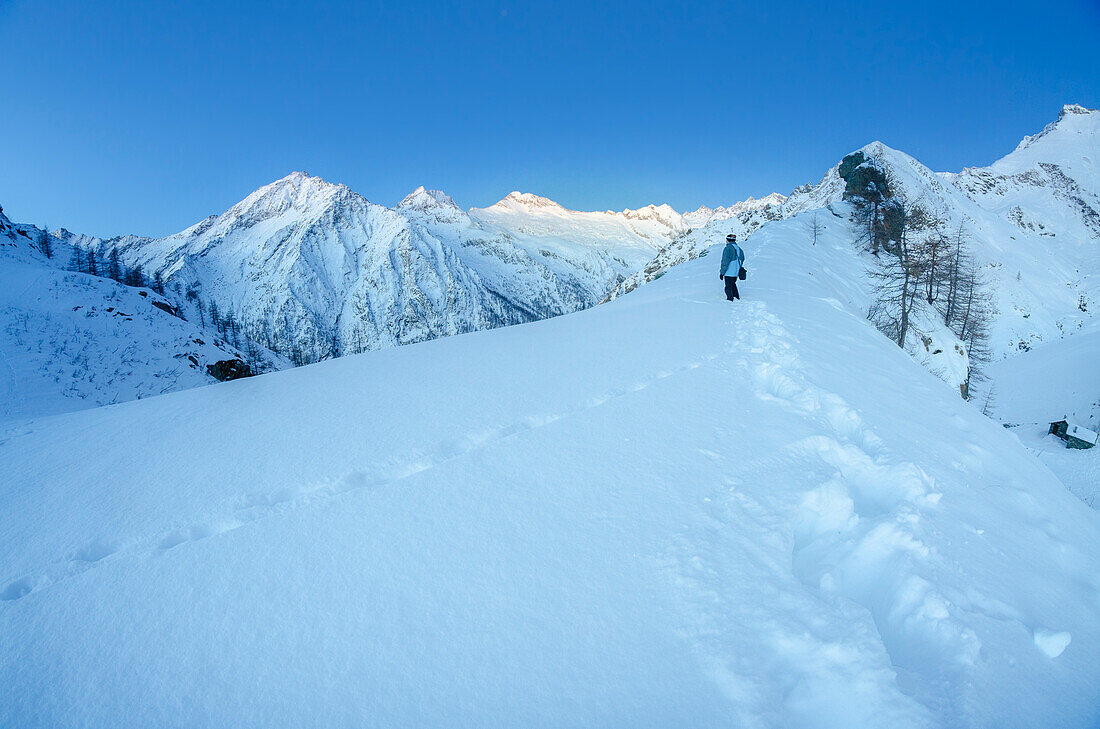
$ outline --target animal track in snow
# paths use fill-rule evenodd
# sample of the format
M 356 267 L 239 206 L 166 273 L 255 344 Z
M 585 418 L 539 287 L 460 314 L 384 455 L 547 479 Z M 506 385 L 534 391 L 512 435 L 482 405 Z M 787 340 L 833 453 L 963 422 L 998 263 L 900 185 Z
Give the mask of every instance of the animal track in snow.
M 198 541 L 242 526 L 241 521 L 217 525 L 207 524 L 198 524 L 185 528 L 173 530 L 163 537 L 158 545 L 161 550 L 168 550 L 185 543 Z
M 25 577 L 13 581 L 0 590 L 0 601 L 11 601 L 20 599 L 34 590 L 35 586 L 34 582 L 30 577 Z
M 96 540 L 87 544 L 83 547 L 77 550 L 72 556 L 73 561 L 89 563 L 95 563 L 113 554 L 117 548 L 111 541 Z
M 0 592 L 0 602 L 14 601 L 95 567 L 109 556 L 125 557 L 168 551 L 252 524 L 267 517 L 325 502 L 347 492 L 385 486 L 420 473 L 499 441 L 543 427 L 647 388 L 678 373 L 693 370 L 722 356 L 712 352 L 672 368 L 666 368 L 638 380 L 629 388 L 615 388 L 566 410 L 529 416 L 518 421 L 449 438 L 395 463 L 373 470 L 354 471 L 334 480 L 304 488 L 286 488 L 271 492 L 256 492 L 238 496 L 227 508 L 226 515 L 139 539 L 126 549 L 120 549 L 110 540 L 94 540 L 63 559 L 50 564 L 36 576 L 25 576 L 8 583 Z

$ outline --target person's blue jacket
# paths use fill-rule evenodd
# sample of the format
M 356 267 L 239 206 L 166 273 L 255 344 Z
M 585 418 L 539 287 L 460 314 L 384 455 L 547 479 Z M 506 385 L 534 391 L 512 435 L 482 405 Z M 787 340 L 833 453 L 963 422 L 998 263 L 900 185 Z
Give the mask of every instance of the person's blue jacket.
M 744 262 L 744 253 L 740 247 L 734 242 L 727 242 L 722 254 L 721 267 L 720 271 L 721 275 L 736 278 Z

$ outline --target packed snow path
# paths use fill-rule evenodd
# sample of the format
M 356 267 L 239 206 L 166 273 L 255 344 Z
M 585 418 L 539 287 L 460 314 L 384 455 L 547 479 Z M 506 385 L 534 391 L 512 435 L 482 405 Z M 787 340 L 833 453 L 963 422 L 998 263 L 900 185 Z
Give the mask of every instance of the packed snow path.
M 686 265 L 610 305 L 544 322 L 452 338 L 67 416 L 8 424 L 0 434 L 0 725 L 415 726 L 1093 726 L 1100 717 L 1100 536 L 1099 519 L 1001 428 L 986 419 L 863 322 L 859 282 L 840 273 L 857 264 L 845 240 L 825 238 L 812 250 L 790 234 L 798 220 L 752 237 L 744 302 L 724 302 L 713 255 Z

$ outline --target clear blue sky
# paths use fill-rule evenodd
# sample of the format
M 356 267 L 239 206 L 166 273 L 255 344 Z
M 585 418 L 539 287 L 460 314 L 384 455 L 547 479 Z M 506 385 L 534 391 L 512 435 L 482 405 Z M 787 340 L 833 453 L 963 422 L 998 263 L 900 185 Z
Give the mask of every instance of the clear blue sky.
M 680 209 L 727 203 L 816 180 L 845 153 L 877 138 L 941 171 L 989 163 L 1055 118 L 1063 102 L 1100 106 L 1100 1 L 1048 0 L 1042 3 L 920 2 L 801 3 L 419 2 L 153 2 L 0 0 L 0 150 L 0 204 L 13 219 L 97 234 L 169 234 L 228 207 L 257 187 L 299 169 L 348 185 L 371 200 L 392 206 L 418 184 L 445 189 L 464 207 L 489 205 L 514 189 L 538 193 L 577 209 L 616 209 L 666 202 Z

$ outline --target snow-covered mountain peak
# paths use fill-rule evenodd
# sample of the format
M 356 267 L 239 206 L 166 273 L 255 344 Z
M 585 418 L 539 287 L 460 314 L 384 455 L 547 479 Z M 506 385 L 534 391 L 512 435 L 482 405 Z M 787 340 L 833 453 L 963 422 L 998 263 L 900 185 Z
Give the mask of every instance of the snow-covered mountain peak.
M 608 211 L 608 215 L 623 219 L 634 229 L 640 230 L 639 225 L 652 232 L 656 232 L 663 237 L 672 238 L 679 234 L 688 227 L 684 216 L 667 204 L 656 205 L 652 204 L 636 209 L 625 209 L 619 213 Z
M 1069 213 L 1070 219 L 1079 217 L 1086 227 L 1071 234 L 1075 238 L 1100 236 L 1100 171 L 1096 151 L 1100 146 L 1100 111 L 1069 103 L 1063 107 L 1057 120 L 1049 124 L 1038 134 L 1025 136 L 1014 151 L 986 167 L 969 167 L 957 174 L 946 173 L 942 176 L 975 200 L 982 198 L 987 202 L 996 200 L 997 207 L 1004 208 L 1012 222 L 1030 230 L 1036 226 L 1023 220 L 1022 213 L 1015 208 L 1044 208 L 1069 206 L 1060 216 Z M 1042 187 L 1054 197 L 1041 203 L 1034 199 L 1023 200 L 1039 192 Z
M 419 186 L 399 203 L 398 208 L 408 208 L 421 209 L 433 207 L 458 207 L 453 199 L 443 191 L 426 189 L 424 186 Z
M 543 211 L 565 211 L 564 207 L 552 200 L 530 193 L 525 193 L 514 191 L 491 207 L 494 209 L 511 210 L 524 212 Z
M 674 217 L 679 217 L 680 213 L 667 204 L 658 205 L 650 204 L 637 209 L 625 209 L 620 213 L 628 218 L 637 219 L 646 219 L 657 218 L 670 219 Z
M 345 186 L 330 182 L 302 171 L 295 171 L 282 178 L 260 188 L 256 192 L 271 190 L 278 190 L 290 195 L 309 195 Z
M 1060 142 L 1068 142 L 1078 135 L 1085 134 L 1094 138 L 1100 126 L 1100 111 L 1090 109 L 1077 104 L 1068 104 L 1063 106 L 1056 120 L 1050 123 L 1039 133 L 1025 136 L 1012 153 L 993 164 L 995 166 L 1015 157 L 1021 152 L 1030 148 L 1051 146 Z M 1077 140 L 1087 143 L 1087 140 Z
M 419 187 L 392 208 L 374 204 L 346 187 L 298 171 L 259 189 L 226 211 L 167 238 L 90 240 L 82 248 L 115 247 L 127 266 L 137 265 L 224 312 L 229 312 L 269 348 L 301 362 L 544 318 L 593 305 L 618 281 L 643 265 L 671 236 L 667 225 L 632 223 L 600 213 L 573 212 L 537 195 L 514 193 L 491 209 L 463 212 L 445 192 Z
M 745 201 L 739 204 L 748 209 L 755 209 L 765 207 L 769 205 L 782 205 L 788 197 L 778 192 L 773 192 L 761 198 L 755 199 L 751 196 Z
M 866 157 L 881 161 L 882 158 L 891 156 L 895 154 L 904 154 L 879 140 L 875 140 L 861 147 L 858 151 L 863 153 Z
M 1076 114 L 1091 114 L 1097 112 L 1098 110 L 1088 108 L 1078 104 L 1067 104 L 1063 106 L 1058 118 L 1061 119 L 1065 116 Z
M 874 141 L 859 149 L 870 163 L 886 171 L 892 185 L 896 187 L 895 194 L 899 194 L 905 199 L 915 202 L 930 194 L 942 196 L 946 183 L 942 175 L 938 175 L 915 158 L 880 141 Z M 839 201 L 843 192 L 843 181 L 839 176 L 839 163 L 825 176 L 839 182 L 839 187 L 826 184 L 817 186 L 828 188 L 832 198 L 829 202 Z
M 347 186 L 328 182 L 320 178 L 299 171 L 261 187 L 232 207 L 222 217 L 249 217 L 255 219 L 262 219 L 281 214 L 289 210 L 300 212 L 327 207 L 336 199 L 354 195 Z
M 343 184 L 332 183 L 304 172 L 293 172 L 287 176 L 259 188 L 221 214 L 212 216 L 164 240 L 174 245 L 186 239 L 204 245 L 229 235 L 243 236 L 248 231 L 260 226 L 260 232 L 253 244 L 261 238 L 266 239 L 285 226 L 301 230 L 316 222 L 350 218 L 357 219 L 374 214 L 395 214 L 387 208 L 370 202 Z
M 423 215 L 442 222 L 456 222 L 467 218 L 466 213 L 460 209 L 451 197 L 441 190 L 430 190 L 421 185 L 408 195 L 397 205 L 396 210 L 400 213 L 406 215 Z
M 398 204 L 397 209 L 422 211 L 435 210 L 460 210 L 452 198 L 441 190 L 427 189 L 423 186 L 420 186 L 410 193 Z
M 720 208 L 713 212 L 723 211 L 731 214 L 735 214 L 747 211 L 764 209 L 770 206 L 780 206 L 787 200 L 787 196 L 774 192 L 760 198 L 756 198 L 749 196 L 746 200 L 735 203 L 727 208 Z

